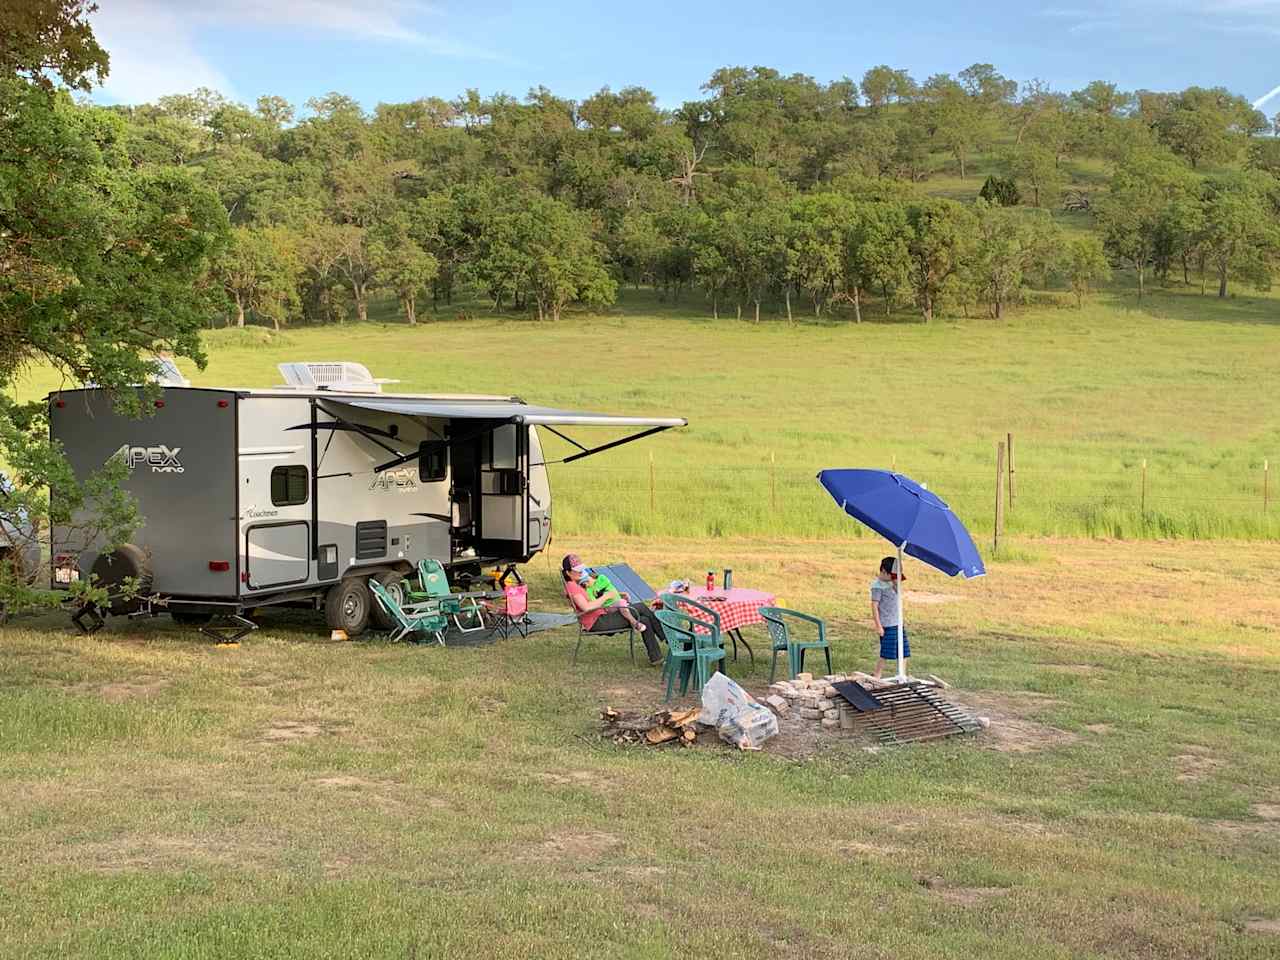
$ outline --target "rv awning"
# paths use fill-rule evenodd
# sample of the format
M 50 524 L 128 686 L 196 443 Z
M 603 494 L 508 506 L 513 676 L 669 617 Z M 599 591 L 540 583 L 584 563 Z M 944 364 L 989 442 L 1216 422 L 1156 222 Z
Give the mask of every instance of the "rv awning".
M 685 418 L 620 416 L 536 406 L 513 401 L 462 401 L 387 397 L 354 399 L 345 397 L 341 399 L 324 399 L 324 403 L 341 405 L 386 413 L 447 419 L 497 420 L 535 425 L 646 427 L 680 427 L 688 424 Z
M 620 416 L 536 406 L 513 400 L 462 400 L 392 397 L 343 398 L 323 399 L 324 404 L 399 415 L 453 420 L 469 420 L 542 426 L 574 447 L 579 451 L 556 462 L 567 463 L 635 441 L 672 428 L 687 426 L 685 418 Z M 638 432 L 596 446 L 588 447 L 562 432 L 559 428 L 572 426 L 640 428 Z M 379 473 L 420 458 L 423 453 L 419 451 L 398 456 L 374 468 Z

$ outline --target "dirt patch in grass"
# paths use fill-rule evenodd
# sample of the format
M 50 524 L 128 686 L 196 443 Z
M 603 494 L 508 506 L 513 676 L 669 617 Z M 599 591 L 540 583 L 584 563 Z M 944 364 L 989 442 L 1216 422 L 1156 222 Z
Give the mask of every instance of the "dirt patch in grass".
M 63 848 L 54 856 L 56 860 L 97 872 L 112 873 L 131 871 L 179 871 L 195 866 L 215 865 L 237 867 L 274 864 L 278 859 L 278 849 L 268 844 L 224 837 L 183 838 L 137 835 L 109 841 L 71 845 Z
M 325 735 L 330 732 L 323 727 L 314 723 L 289 721 L 278 721 L 264 731 L 260 738 L 260 742 L 275 743 L 284 743 L 295 742 Z
M 136 699 L 145 699 L 153 696 L 171 685 L 172 681 L 167 678 L 143 675 L 128 681 L 118 681 L 104 684 L 90 683 L 80 683 L 65 688 L 67 692 L 76 695 L 95 695 L 109 703 L 118 703 Z
M 1251 806 L 1251 812 L 1261 820 L 1270 821 L 1280 821 L 1280 803 L 1261 803 L 1256 803 Z
M 1105 723 L 1099 723 L 1095 724 L 1088 724 L 1083 728 L 1088 732 L 1100 735 L 1106 735 L 1112 733 L 1114 728 L 1110 725 Z
M 1224 766 L 1224 760 L 1209 755 L 1207 749 L 1196 747 L 1183 747 L 1186 752 L 1172 757 L 1176 769 L 1175 780 L 1184 783 L 1197 783 L 1208 779 L 1214 771 Z
M 1256 918 L 1245 921 L 1244 926 L 1245 930 L 1254 933 L 1276 936 L 1280 936 L 1280 919 L 1266 919 Z
M 933 877 L 920 880 L 921 885 L 943 901 L 957 906 L 972 907 L 980 905 L 993 899 L 1006 895 L 1010 892 L 1008 888 L 990 887 L 953 886 L 941 877 Z
M 562 830 L 551 835 L 536 848 L 543 855 L 537 859 L 549 858 L 570 860 L 578 862 L 598 860 L 622 845 L 622 839 L 613 834 L 600 831 L 580 831 Z
M 582 770 L 574 770 L 562 772 L 549 771 L 538 774 L 538 780 L 557 786 L 576 786 L 594 789 L 610 787 L 614 784 L 612 780 L 592 771 Z
M 1080 737 L 1076 734 L 1041 722 L 1026 715 L 1045 707 L 1058 704 L 1063 701 L 1030 691 L 1022 691 L 1010 694 L 983 693 L 953 689 L 945 691 L 945 696 L 975 715 L 988 717 L 991 726 L 979 734 L 977 741 L 983 747 L 1007 753 L 1017 754 L 1034 752 L 1079 742 Z

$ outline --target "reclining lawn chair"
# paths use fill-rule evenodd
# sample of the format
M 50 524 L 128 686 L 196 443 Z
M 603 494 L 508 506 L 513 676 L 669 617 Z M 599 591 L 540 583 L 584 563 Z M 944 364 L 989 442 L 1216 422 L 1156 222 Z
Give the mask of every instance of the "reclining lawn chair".
M 826 636 L 826 626 L 823 620 L 814 616 L 785 608 L 763 606 L 758 609 L 769 630 L 773 654 L 769 679 L 772 684 L 778 653 L 786 651 L 788 659 L 789 679 L 793 679 L 803 670 L 805 650 L 820 649 L 824 651 L 828 676 L 833 672 L 830 644 Z M 788 619 L 817 626 L 817 638 L 810 640 L 798 639 L 793 636 L 787 622 Z
M 589 631 L 584 628 L 582 621 L 582 616 L 570 602 L 571 611 L 577 620 L 579 628 L 577 642 L 571 659 L 572 663 L 576 664 L 579 650 L 584 636 L 589 634 L 600 637 L 618 635 L 624 633 L 628 634 L 631 662 L 635 664 L 635 654 L 634 650 L 635 630 L 629 625 L 609 630 L 595 630 Z M 566 590 L 565 596 L 568 601 L 568 594 Z
M 475 632 L 484 628 L 483 608 L 476 597 L 452 593 L 449 587 L 447 575 L 443 566 L 437 559 L 422 559 L 418 565 L 419 590 L 408 589 L 407 596 L 411 602 L 434 601 L 439 603 L 441 611 L 451 618 L 456 628 L 463 633 Z M 461 621 L 464 612 L 473 624 L 465 628 Z
M 614 585 L 620 593 L 626 593 L 632 601 L 650 603 L 658 596 L 657 592 L 638 574 L 627 563 L 616 563 L 603 566 L 595 566 L 591 568 L 595 573 L 605 575 Z
M 444 646 L 444 634 L 448 627 L 448 620 L 441 610 L 438 602 L 432 601 L 421 604 L 413 604 L 402 607 L 376 578 L 372 577 L 368 579 L 368 585 L 376 601 L 397 626 L 391 638 L 392 643 L 421 632 Z

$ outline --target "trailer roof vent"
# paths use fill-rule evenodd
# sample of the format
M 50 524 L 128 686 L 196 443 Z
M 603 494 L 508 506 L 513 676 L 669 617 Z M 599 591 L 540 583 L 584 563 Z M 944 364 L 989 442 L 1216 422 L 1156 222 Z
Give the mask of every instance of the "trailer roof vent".
M 282 363 L 277 366 L 285 381 L 285 387 L 300 390 L 331 390 L 336 392 L 381 393 L 381 385 L 400 382 L 392 379 L 374 378 L 363 364 L 347 361 L 333 362 L 298 362 Z

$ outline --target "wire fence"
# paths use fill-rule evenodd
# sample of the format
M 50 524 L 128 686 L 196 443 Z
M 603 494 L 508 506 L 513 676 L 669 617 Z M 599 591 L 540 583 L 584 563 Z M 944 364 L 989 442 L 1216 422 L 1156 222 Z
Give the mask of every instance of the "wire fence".
M 910 463 L 896 462 L 884 465 L 910 475 L 938 492 L 973 532 L 995 543 L 997 531 L 997 496 L 1001 502 L 999 534 L 1120 538 L 1280 539 L 1280 497 L 1269 461 L 1229 465 L 1213 470 L 1175 470 L 1140 458 L 1111 469 L 1024 468 L 1003 462 L 998 483 L 995 462 L 985 471 L 936 465 L 913 470 Z M 778 462 L 767 453 L 762 461 L 710 464 L 695 459 L 648 462 L 621 466 L 576 464 L 569 468 L 553 468 L 558 528 L 563 531 L 692 536 L 785 536 L 818 538 L 859 536 L 865 533 L 836 509 L 816 481 L 817 468 Z

